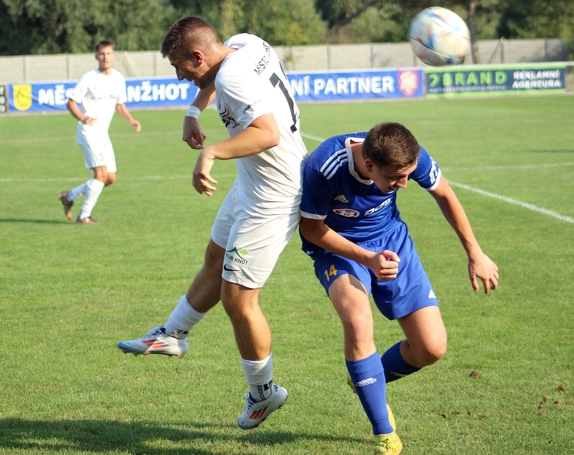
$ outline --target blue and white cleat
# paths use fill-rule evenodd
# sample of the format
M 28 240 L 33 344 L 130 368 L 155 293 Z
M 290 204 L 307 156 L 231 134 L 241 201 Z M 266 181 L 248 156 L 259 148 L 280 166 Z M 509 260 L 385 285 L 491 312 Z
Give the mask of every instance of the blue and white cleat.
M 186 354 L 189 348 L 187 337 L 182 338 L 178 338 L 166 335 L 163 327 L 155 327 L 139 339 L 121 341 L 116 346 L 125 353 L 131 353 L 135 355 L 161 354 L 162 355 L 182 357 Z
M 280 408 L 286 403 L 288 396 L 287 390 L 280 386 L 273 384 L 273 391 L 268 399 L 258 402 L 254 401 L 250 394 L 245 394 L 246 404 L 245 409 L 238 419 L 238 426 L 242 429 L 250 429 L 255 428 L 261 424 L 272 412 Z

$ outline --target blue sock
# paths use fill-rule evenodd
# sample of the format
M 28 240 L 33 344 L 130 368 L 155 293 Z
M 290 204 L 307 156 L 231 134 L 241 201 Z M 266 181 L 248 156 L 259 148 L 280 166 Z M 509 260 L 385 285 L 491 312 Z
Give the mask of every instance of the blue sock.
M 396 380 L 416 372 L 420 370 L 420 369 L 409 364 L 405 361 L 400 352 L 400 346 L 403 341 L 400 341 L 387 350 L 381 357 L 381 362 L 384 368 L 385 380 L 388 383 Z
M 377 351 L 371 356 L 358 361 L 346 361 L 347 368 L 356 389 L 357 394 L 366 413 L 368 418 L 372 425 L 374 434 L 388 434 L 394 431 L 389 421 L 386 404 L 385 383 L 383 367 Z

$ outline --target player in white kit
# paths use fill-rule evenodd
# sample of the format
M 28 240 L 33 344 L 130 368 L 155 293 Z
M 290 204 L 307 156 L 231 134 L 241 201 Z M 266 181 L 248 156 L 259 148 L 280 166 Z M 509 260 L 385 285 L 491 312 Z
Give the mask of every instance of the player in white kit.
M 236 159 L 238 173 L 234 185 L 225 198 L 213 225 L 202 268 L 163 326 L 154 328 L 141 338 L 119 342 L 118 347 L 125 352 L 183 356 L 188 350 L 188 333 L 220 299 L 231 320 L 250 392 L 243 413 L 239 416 L 238 425 L 244 429 L 257 427 L 269 414 L 283 405 L 287 399 L 287 390 L 273 383 L 270 327 L 258 304 L 259 291 L 272 271 L 280 254 L 298 226 L 302 168 L 308 155 L 299 132 L 299 112 L 277 55 L 265 41 L 253 35 L 243 34 L 234 36 L 223 44 L 212 27 L 198 17 L 185 17 L 172 26 L 162 45 L 162 54 L 168 57 L 179 79 L 193 81 L 200 89 L 185 118 L 183 139 L 193 148 L 201 150 L 193 174 L 193 186 L 200 193 L 211 195 L 218 183 L 209 175 L 215 160 Z M 204 147 L 204 137 L 197 116 L 215 98 L 220 117 L 230 135 L 229 139 Z
M 76 143 L 83 149 L 86 168 L 94 172 L 94 177 L 81 185 L 69 191 L 61 191 L 58 196 L 63 205 L 65 217 L 72 220 L 72 206 L 78 197 L 85 193 L 84 203 L 75 222 L 82 224 L 96 224 L 97 222 L 91 217 L 91 213 L 104 187 L 115 182 L 116 178 L 116 164 L 114 152 L 108 130 L 115 111 L 139 133 L 141 127 L 140 122 L 134 119 L 125 105 L 126 98 L 125 91 L 125 77 L 112 67 L 115 58 L 114 45 L 111 41 L 101 41 L 96 46 L 96 53 L 95 57 L 98 62 L 98 68 L 84 74 L 74 88 L 67 105 L 68 110 L 78 121 L 76 133 Z

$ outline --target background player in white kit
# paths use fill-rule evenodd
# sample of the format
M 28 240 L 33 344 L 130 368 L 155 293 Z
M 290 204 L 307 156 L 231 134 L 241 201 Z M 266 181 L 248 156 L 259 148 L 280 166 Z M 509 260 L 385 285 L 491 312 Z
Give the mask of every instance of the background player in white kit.
M 115 58 L 114 45 L 111 41 L 100 41 L 96 46 L 96 53 L 95 57 L 98 62 L 98 68 L 83 75 L 76 85 L 68 102 L 67 107 L 71 114 L 79 121 L 76 132 L 76 141 L 84 153 L 86 168 L 94 172 L 94 177 L 81 185 L 69 191 L 61 191 L 58 196 L 63 205 L 65 216 L 71 220 L 73 203 L 80 196 L 85 193 L 85 199 L 76 222 L 82 224 L 97 224 L 91 217 L 91 213 L 104 187 L 115 182 L 116 178 L 116 165 L 114 152 L 108 132 L 109 126 L 115 111 L 134 128 L 137 133 L 141 130 L 140 122 L 134 119 L 125 105 L 126 98 L 125 91 L 125 77 L 112 67 Z
M 223 44 L 212 27 L 198 17 L 186 17 L 174 23 L 162 43 L 162 54 L 168 57 L 179 79 L 193 81 L 200 89 L 185 118 L 183 139 L 193 148 L 202 149 L 193 172 L 193 186 L 200 193 L 213 194 L 217 182 L 209 175 L 215 159 L 236 159 L 238 172 L 234 185 L 227 195 L 213 224 L 203 266 L 163 327 L 154 328 L 141 338 L 118 343 L 119 349 L 136 354 L 159 354 L 183 356 L 188 350 L 187 333 L 221 300 L 233 326 L 242 364 L 250 391 L 245 408 L 238 420 L 239 427 L 247 429 L 256 427 L 272 412 L 282 406 L 287 400 L 287 390 L 273 383 L 270 327 L 258 304 L 260 290 L 274 267 L 279 256 L 298 226 L 302 168 L 308 155 L 299 132 L 299 113 L 286 78 L 276 54 L 266 42 L 253 35 L 243 34 L 234 36 Z M 203 135 L 197 117 L 215 96 L 221 120 L 227 128 L 231 138 L 203 148 Z
M 474 291 L 479 291 L 478 279 L 482 280 L 485 292 L 498 287 L 498 268 L 482 251 L 473 233 L 463 208 L 435 162 L 406 127 L 397 123 L 382 123 L 367 132 L 337 136 L 324 141 L 311 155 L 304 172 L 300 230 L 303 240 L 303 250 L 314 260 L 315 272 L 337 311 L 343 324 L 346 365 L 354 388 L 372 425 L 376 441 L 375 454 L 398 455 L 402 450 L 402 444 L 395 431 L 394 419 L 386 402 L 386 383 L 399 379 L 435 362 L 443 356 L 446 348 L 446 333 L 435 294 L 420 261 L 407 227 L 400 217 L 396 203 L 397 191 L 407 186 L 408 179 L 413 179 L 433 196 L 445 217 L 460 239 L 469 261 L 468 271 Z M 397 320 L 406 336 L 379 357 L 373 338 L 373 323 L 369 293 L 384 317 Z

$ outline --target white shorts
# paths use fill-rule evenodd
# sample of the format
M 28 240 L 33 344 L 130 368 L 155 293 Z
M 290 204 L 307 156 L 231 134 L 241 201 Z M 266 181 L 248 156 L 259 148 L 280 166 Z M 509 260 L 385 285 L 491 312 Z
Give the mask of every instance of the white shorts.
M 85 160 L 85 165 L 87 169 L 91 170 L 96 167 L 102 166 L 106 166 L 108 172 L 116 172 L 116 164 L 114 150 L 110 139 L 108 135 L 104 133 L 104 134 L 88 136 L 84 135 L 77 137 L 76 141 L 83 151 Z
M 293 235 L 299 223 L 300 215 L 298 204 L 294 209 L 294 213 L 262 216 L 249 211 L 250 204 L 239 200 L 235 196 L 235 187 L 233 187 L 226 197 L 217 215 L 211 231 L 212 240 L 219 246 L 225 249 L 225 255 L 222 276 L 224 280 L 253 289 L 261 288 L 271 273 L 281 253 Z

